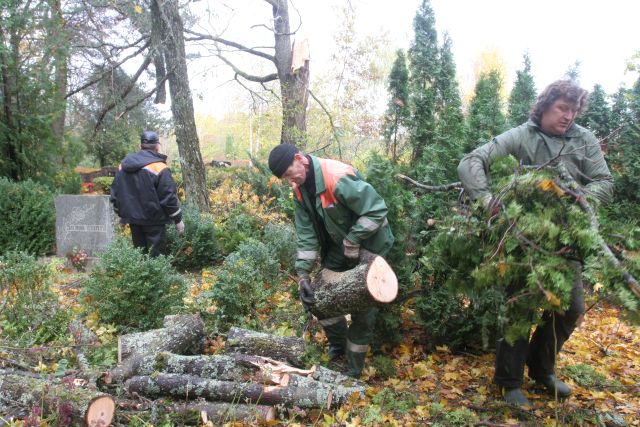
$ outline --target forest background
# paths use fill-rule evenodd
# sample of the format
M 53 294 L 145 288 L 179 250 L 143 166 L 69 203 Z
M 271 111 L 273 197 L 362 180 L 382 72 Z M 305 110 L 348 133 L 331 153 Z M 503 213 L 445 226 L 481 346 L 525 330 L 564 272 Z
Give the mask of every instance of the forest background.
M 368 408 L 356 405 L 341 413 L 325 414 L 325 423 L 427 419 L 437 422 L 458 417 L 463 426 L 487 420 L 562 423 L 569 417 L 597 425 L 607 415 L 632 422 L 637 411 L 638 353 L 630 355 L 623 374 L 633 383 L 615 383 L 620 373 L 594 369 L 578 360 L 573 380 L 600 378 L 598 387 L 611 393 L 586 411 L 581 406 L 539 407 L 541 413 L 481 412 L 469 394 L 486 395 L 490 384 L 435 386 L 435 373 L 450 372 L 445 381 L 470 381 L 452 373 L 459 362 L 476 368 L 475 376 L 489 377 L 490 363 L 477 368 L 477 361 L 460 360 L 451 350 L 481 354 L 491 348 L 496 331 L 504 327 L 505 295 L 499 290 L 479 295 L 468 288 L 487 282 L 471 272 L 491 249 L 465 246 L 465 233 L 443 238 L 467 222 L 472 207 L 460 205 L 458 191 L 423 192 L 396 177 L 399 172 L 427 185 L 438 186 L 457 181 L 456 167 L 463 154 L 509 128 L 524 122 L 539 90 L 533 80 L 531 56 L 523 50 L 521 68 L 509 75 L 496 48 L 477 52 L 472 86 L 461 89 L 451 36 L 436 30 L 436 16 L 429 0 L 420 1 L 415 12 L 409 49 L 394 49 L 384 35 L 361 37 L 357 31 L 358 11 L 350 1 L 335 10 L 336 28 L 329 58 L 316 75 L 313 53 L 309 62 L 304 38 L 296 33 L 303 15 L 287 0 L 258 0 L 250 27 L 233 30 L 235 9 L 229 3 L 160 1 L 141 2 L 3 1 L 0 10 L 0 103 L 0 205 L 6 214 L 0 224 L 3 357 L 46 372 L 59 372 L 75 361 L 68 350 L 59 350 L 71 339 L 66 326 L 74 317 L 84 318 L 103 340 L 90 356 L 94 368 L 112 365 L 115 334 L 157 326 L 165 313 L 196 311 L 203 314 L 210 329 L 212 353 L 231 324 L 300 336 L 306 319 L 299 307 L 290 303 L 296 294 L 291 261 L 295 250 L 290 190 L 271 177 L 263 162 L 270 149 L 280 142 L 293 142 L 308 152 L 353 163 L 385 198 L 397 242 L 389 259 L 401 281 L 399 303 L 385 309 L 379 318 L 374 367 L 368 374 L 378 384 Z M 185 204 L 187 233 L 183 238 L 170 234 L 171 257 L 158 264 L 139 256 L 122 237 L 88 270 L 82 253 L 70 253 L 66 262 L 50 258 L 55 240 L 53 196 L 85 192 L 78 169 L 116 166 L 126 153 L 136 150 L 141 129 L 160 131 Z M 597 82 L 589 91 L 590 108 L 577 122 L 593 131 L 599 139 L 616 182 L 615 203 L 600 208 L 601 233 L 629 272 L 638 273 L 640 162 L 640 54 L 636 51 L 619 67 L 635 78 L 608 94 Z M 617 272 L 604 267 L 602 276 L 590 276 L 594 306 L 610 320 L 621 306 L 624 313 L 637 313 L 637 299 L 616 278 Z M 149 299 L 152 286 L 136 275 L 127 280 L 109 275 L 110 267 L 140 275 L 163 273 L 168 299 Z M 610 352 L 602 340 L 618 340 L 633 349 L 638 330 L 620 319 L 614 332 L 596 340 L 598 351 Z M 225 85 L 240 88 L 220 99 L 189 84 L 202 79 L 231 75 Z M 581 80 L 580 58 L 567 58 L 565 77 Z M 224 104 L 224 114 L 197 113 L 194 104 Z M 110 178 L 96 178 L 92 190 L 109 192 Z M 212 159 L 235 162 L 231 168 L 217 169 L 206 166 Z M 260 30 L 258 40 L 231 39 Z M 479 254 L 473 265 L 464 264 L 472 248 Z M 319 345 L 308 360 L 323 362 Z M 426 400 L 410 400 L 419 386 Z M 406 407 L 384 405 L 391 400 L 407 403 Z M 322 345 L 323 337 L 316 325 L 315 341 Z M 35 346 L 45 349 L 36 353 L 21 351 Z M 463 401 L 464 411 L 457 412 L 455 400 Z M 118 302 L 108 295 L 129 295 Z M 548 289 L 537 296 L 550 301 Z

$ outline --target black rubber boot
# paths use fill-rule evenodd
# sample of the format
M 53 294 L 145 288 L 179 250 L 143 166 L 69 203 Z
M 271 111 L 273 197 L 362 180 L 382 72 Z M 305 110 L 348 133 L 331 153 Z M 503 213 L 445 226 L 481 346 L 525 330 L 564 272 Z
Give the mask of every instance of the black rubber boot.
M 571 390 L 569 386 L 557 378 L 554 374 L 537 377 L 532 378 L 538 385 L 542 385 L 550 395 L 562 399 L 569 397 L 571 394 Z
M 531 404 L 522 391 L 521 388 L 512 388 L 508 389 L 504 388 L 502 389 L 503 395 L 503 399 L 507 404 L 520 407 L 523 406 L 531 406 Z

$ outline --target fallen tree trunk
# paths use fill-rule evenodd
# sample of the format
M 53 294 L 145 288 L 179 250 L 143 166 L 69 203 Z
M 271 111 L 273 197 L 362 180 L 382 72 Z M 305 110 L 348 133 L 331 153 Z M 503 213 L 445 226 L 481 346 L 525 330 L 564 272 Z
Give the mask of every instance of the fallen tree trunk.
M 305 366 L 301 359 L 304 353 L 304 341 L 302 338 L 281 336 L 265 333 L 234 327 L 232 327 L 227 334 L 226 348 L 229 353 L 237 352 L 243 354 L 267 357 L 279 361 L 286 362 L 297 367 Z
M 279 378 L 275 382 L 272 376 L 276 369 L 270 367 L 281 363 L 262 357 L 239 354 L 217 355 L 179 355 L 167 352 L 161 352 L 154 355 L 137 356 L 129 359 L 128 363 L 123 364 L 100 376 L 100 383 L 106 385 L 117 383 L 121 383 L 134 376 L 151 375 L 155 372 L 182 374 L 217 380 L 243 382 L 247 381 L 279 383 Z
M 249 382 L 244 383 L 227 381 L 209 380 L 187 375 L 167 374 L 162 374 L 154 376 L 135 376 L 125 382 L 125 390 L 129 393 L 135 393 L 149 397 L 169 396 L 183 399 L 198 398 L 214 401 L 252 403 L 267 405 L 277 405 L 281 404 L 306 408 L 330 407 L 339 405 L 343 403 L 354 394 L 362 396 L 360 389 L 339 386 L 323 388 L 315 388 L 276 386 L 265 386 L 261 384 Z
M 180 354 L 197 354 L 202 352 L 204 337 L 204 323 L 198 315 L 172 315 L 164 317 L 164 327 L 144 332 L 136 333 L 120 336 L 118 340 L 118 363 L 121 363 L 133 355 L 138 356 L 165 351 Z
M 21 375 L 0 373 L 0 391 L 3 403 L 23 407 L 30 411 L 33 407 L 41 407 L 44 414 L 56 414 L 67 421 L 67 425 L 77 425 L 82 424 L 90 426 L 107 426 L 111 424 L 115 411 L 115 400 L 109 395 L 83 388 L 65 384 L 57 384 L 27 375 Z M 62 419 L 58 420 L 63 423 Z
M 384 258 L 362 249 L 360 263 L 352 269 L 342 272 L 337 272 L 324 268 L 314 278 L 313 282 L 314 294 L 316 302 L 310 308 L 312 313 L 319 319 L 329 318 L 351 313 L 356 313 L 362 311 L 371 306 L 383 303 L 389 303 L 396 298 L 398 290 L 398 284 L 396 275 Z
M 167 407 L 169 412 L 181 415 L 181 422 L 188 423 L 190 422 L 205 425 L 210 422 L 216 425 L 221 425 L 227 423 L 241 422 L 244 425 L 249 425 L 262 424 L 276 419 L 276 411 L 274 407 L 263 405 L 255 405 L 221 402 L 211 402 L 202 401 L 198 402 L 177 403 Z M 166 401 L 161 404 L 166 407 Z

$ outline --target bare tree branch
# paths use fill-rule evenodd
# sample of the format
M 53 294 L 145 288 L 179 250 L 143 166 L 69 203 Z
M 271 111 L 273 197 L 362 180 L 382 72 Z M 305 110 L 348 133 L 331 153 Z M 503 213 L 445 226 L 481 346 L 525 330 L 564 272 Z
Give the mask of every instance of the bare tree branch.
M 396 177 L 407 181 L 413 185 L 425 191 L 430 192 L 438 192 L 462 189 L 462 182 L 455 182 L 441 185 L 437 186 L 431 186 L 420 183 L 402 174 L 396 174 Z
M 201 33 L 196 32 L 192 30 L 185 29 L 185 33 L 191 34 L 197 37 L 195 38 L 184 39 L 190 41 L 207 40 L 211 40 L 218 43 L 238 49 L 240 51 L 248 53 L 268 60 L 275 63 L 275 57 L 260 51 L 253 48 L 247 47 L 239 43 L 228 40 L 215 36 L 207 34 Z
M 94 79 L 90 80 L 84 84 L 77 88 L 72 90 L 65 95 L 65 99 L 66 99 L 87 88 L 97 83 L 101 80 L 107 75 L 113 72 L 117 68 L 129 60 L 137 56 L 144 50 L 149 47 L 150 43 L 148 39 L 144 46 L 143 46 L 138 50 L 130 55 L 124 58 L 120 61 L 112 65 L 98 76 Z
M 333 135 L 338 146 L 339 157 L 341 161 L 342 159 L 341 148 L 341 144 L 339 139 L 337 133 L 332 117 L 331 113 L 330 113 L 319 99 L 315 96 L 311 90 L 308 90 L 308 92 L 313 99 L 319 104 L 327 116 L 329 120 L 332 129 Z
M 251 75 L 243 71 L 238 68 L 230 61 L 221 55 L 215 55 L 220 59 L 232 68 L 234 72 L 247 80 L 255 82 L 263 83 L 278 80 L 278 73 L 273 73 L 268 75 L 262 76 L 257 76 Z

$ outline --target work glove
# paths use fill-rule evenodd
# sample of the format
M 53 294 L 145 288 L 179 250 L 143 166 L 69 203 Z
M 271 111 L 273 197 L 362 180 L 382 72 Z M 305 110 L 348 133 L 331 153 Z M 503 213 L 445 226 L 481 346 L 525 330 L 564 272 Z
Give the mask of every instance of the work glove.
M 305 310 L 305 311 L 309 311 L 310 307 L 315 304 L 314 290 L 311 285 L 308 277 L 303 277 L 299 279 L 298 284 L 299 297 L 302 304 Z
M 181 235 L 183 235 L 185 228 L 184 220 L 183 222 L 181 219 L 181 221 L 175 224 L 177 234 L 180 236 Z
M 342 243 L 343 243 L 344 252 L 343 252 L 345 257 L 352 260 L 357 260 L 359 257 L 360 245 L 358 244 L 353 243 L 347 239 L 344 239 Z

